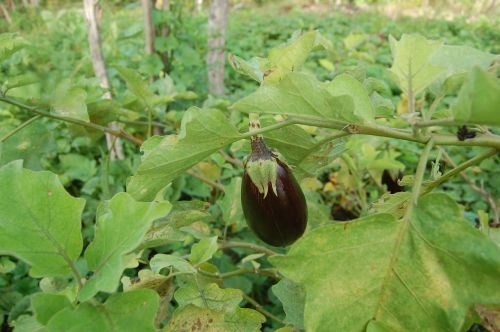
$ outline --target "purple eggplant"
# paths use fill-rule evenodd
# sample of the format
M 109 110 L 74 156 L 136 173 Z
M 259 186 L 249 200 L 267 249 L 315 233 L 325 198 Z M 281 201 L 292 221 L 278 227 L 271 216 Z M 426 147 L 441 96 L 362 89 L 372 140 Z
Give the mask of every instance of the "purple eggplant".
M 303 193 L 290 168 L 276 157 L 265 145 L 261 137 L 252 141 L 252 152 L 246 164 L 242 182 L 241 197 L 243 210 L 248 226 L 262 241 L 274 246 L 286 246 L 291 244 L 301 237 L 307 227 L 307 204 Z M 255 181 L 255 168 L 260 175 L 260 180 Z M 266 169 L 266 161 L 268 166 L 273 165 Z

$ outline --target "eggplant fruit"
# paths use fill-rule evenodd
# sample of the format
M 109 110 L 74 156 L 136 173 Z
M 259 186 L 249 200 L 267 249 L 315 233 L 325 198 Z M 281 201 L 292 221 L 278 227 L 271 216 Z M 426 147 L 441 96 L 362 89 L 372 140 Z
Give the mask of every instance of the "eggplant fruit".
M 273 154 L 271 154 L 276 169 L 275 184 L 271 181 L 265 182 L 267 186 L 264 193 L 257 187 L 249 174 L 247 165 L 246 164 L 242 182 L 241 197 L 243 210 L 246 221 L 251 230 L 263 241 L 268 244 L 275 246 L 286 246 L 291 244 L 301 237 L 305 230 L 307 225 L 307 204 L 303 193 L 290 168 Z M 250 155 L 249 161 L 258 161 L 260 157 L 269 160 L 269 151 L 261 139 L 258 148 L 254 149 L 254 142 L 252 142 L 252 155 Z

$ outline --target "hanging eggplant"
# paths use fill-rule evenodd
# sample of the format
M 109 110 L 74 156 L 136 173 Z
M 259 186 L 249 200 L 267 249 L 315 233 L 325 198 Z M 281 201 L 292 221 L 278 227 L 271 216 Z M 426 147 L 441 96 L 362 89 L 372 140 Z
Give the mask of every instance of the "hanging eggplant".
M 252 151 L 245 164 L 245 169 L 242 182 L 241 197 L 244 215 L 249 227 L 262 241 L 274 246 L 286 246 L 291 244 L 301 237 L 307 227 L 307 207 L 304 195 L 290 168 L 283 162 L 277 158 L 265 144 L 262 137 L 252 137 L 251 145 Z

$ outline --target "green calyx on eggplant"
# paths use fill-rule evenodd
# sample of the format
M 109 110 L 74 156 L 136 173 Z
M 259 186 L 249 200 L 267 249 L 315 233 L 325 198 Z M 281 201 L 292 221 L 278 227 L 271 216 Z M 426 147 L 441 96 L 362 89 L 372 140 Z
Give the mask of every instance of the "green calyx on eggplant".
M 307 207 L 304 195 L 290 168 L 268 149 L 261 137 L 254 137 L 251 142 L 252 152 L 247 160 L 242 182 L 241 197 L 243 210 L 248 226 L 262 241 L 274 246 L 286 246 L 291 244 L 301 237 L 307 227 Z

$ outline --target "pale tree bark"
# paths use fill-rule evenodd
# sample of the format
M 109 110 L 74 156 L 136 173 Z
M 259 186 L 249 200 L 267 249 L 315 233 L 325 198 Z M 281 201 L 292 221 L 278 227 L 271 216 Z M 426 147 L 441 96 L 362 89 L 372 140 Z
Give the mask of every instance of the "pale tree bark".
M 5 18 L 9 25 L 13 22 L 12 21 L 9 13 L 7 9 L 4 5 L 5 4 L 0 3 L 0 9 L 2 12 Z
M 38 7 L 40 2 L 40 0 L 30 0 L 31 6 L 36 7 Z
M 198 12 L 198 14 L 202 12 L 203 6 L 203 0 L 195 0 L 195 10 L 197 14 Z
M 210 94 L 219 95 L 224 95 L 224 75 L 225 53 L 225 40 L 229 7 L 229 3 L 228 0 L 213 0 L 210 6 L 210 10 L 208 22 L 208 52 L 207 56 L 208 78 L 208 89 Z
M 155 33 L 155 29 L 153 21 L 153 5 L 152 0 L 141 0 L 143 12 L 144 20 L 145 44 L 145 53 L 148 55 L 154 54 L 155 50 L 154 45 Z
M 112 97 L 110 90 L 110 83 L 108 78 L 101 45 L 100 33 L 99 31 L 100 11 L 99 0 L 83 0 L 84 6 L 84 13 L 87 25 L 88 39 L 91 55 L 92 63 L 95 75 L 99 78 L 101 87 L 107 91 L 102 98 L 109 99 L 113 98 Z M 110 152 L 111 159 L 124 159 L 123 149 L 121 140 L 118 138 L 106 133 L 106 138 L 107 146 Z M 117 130 L 119 129 L 115 121 L 109 124 L 110 128 Z

